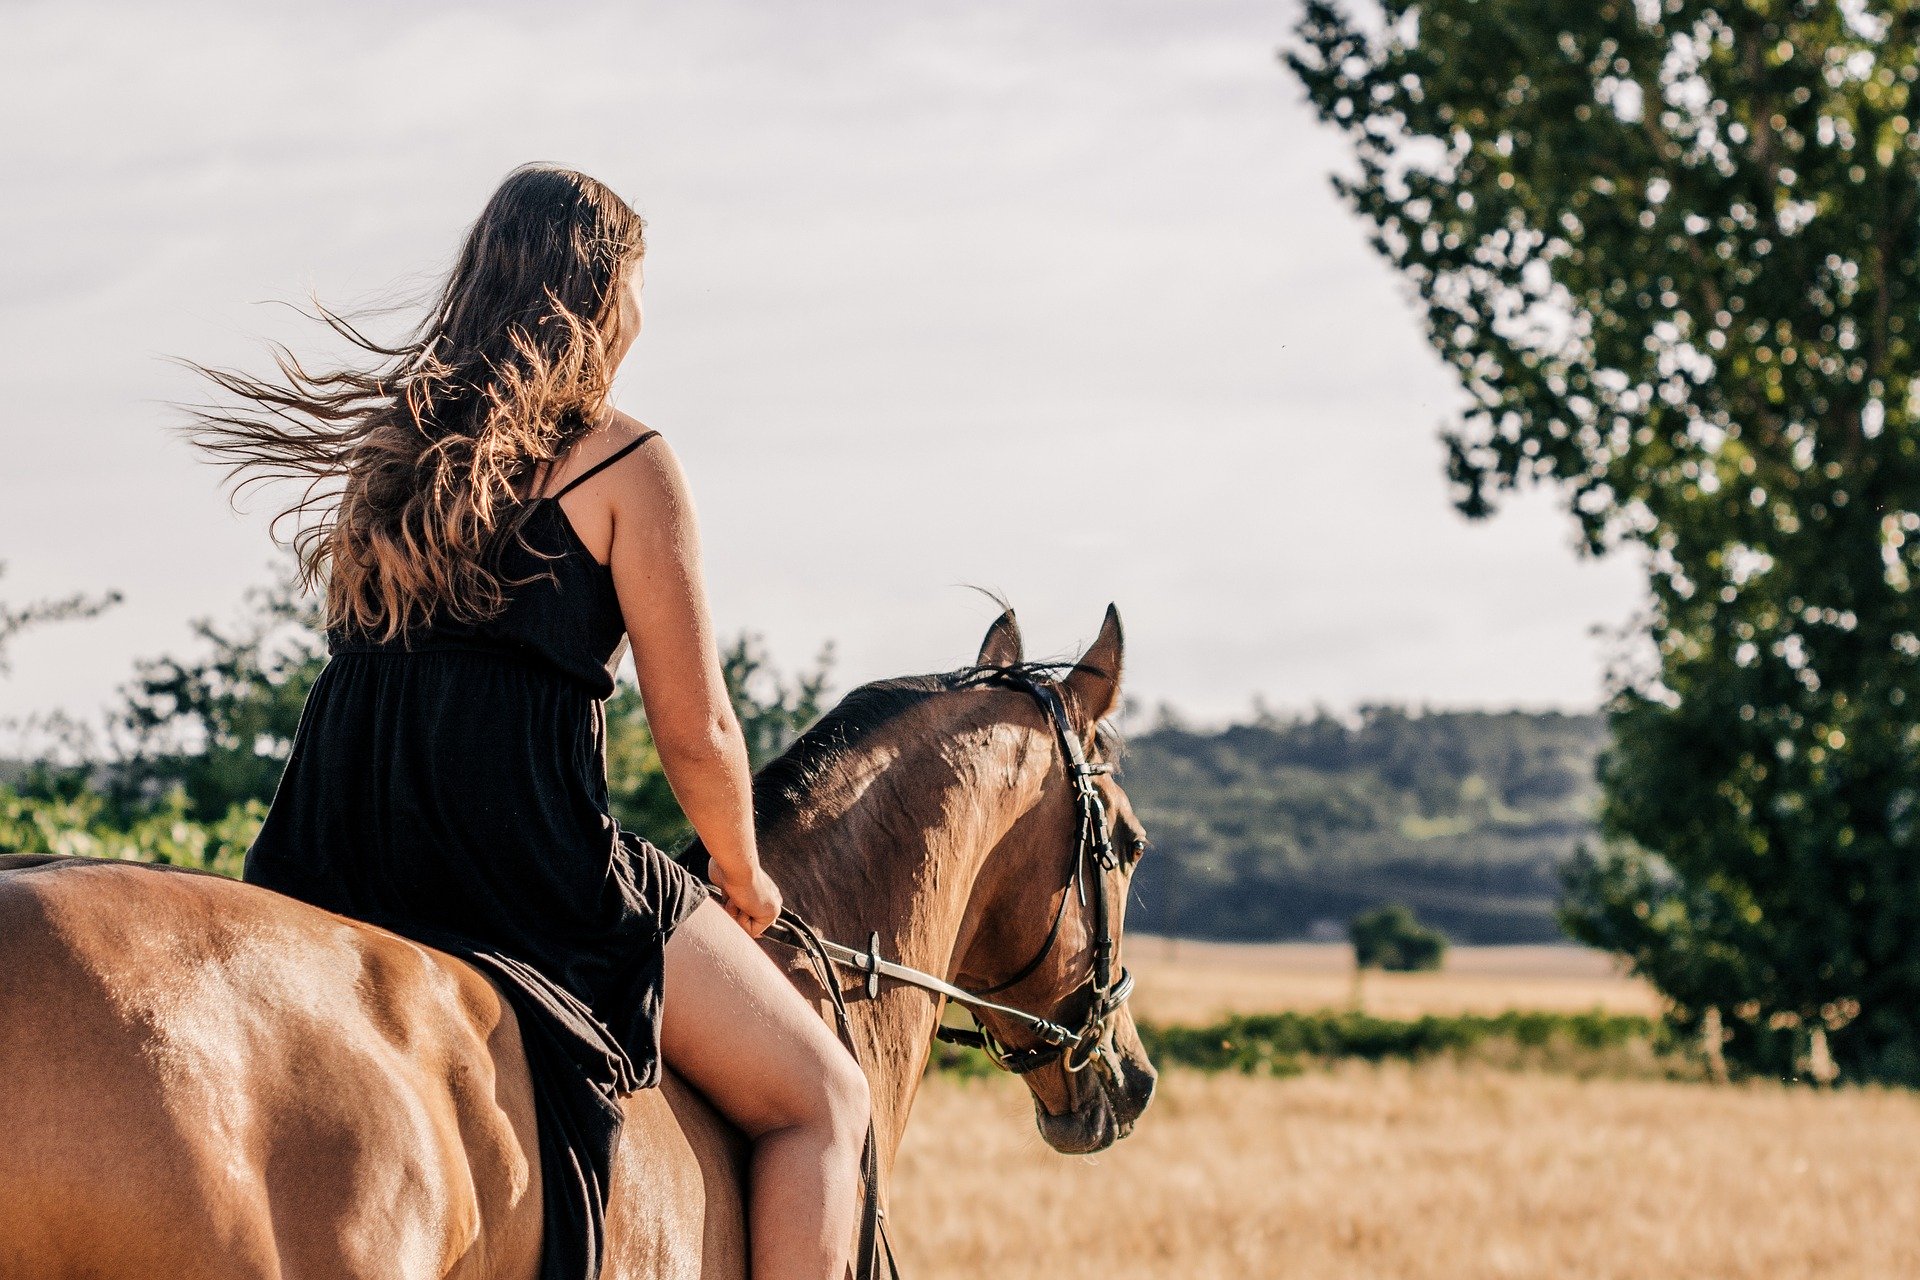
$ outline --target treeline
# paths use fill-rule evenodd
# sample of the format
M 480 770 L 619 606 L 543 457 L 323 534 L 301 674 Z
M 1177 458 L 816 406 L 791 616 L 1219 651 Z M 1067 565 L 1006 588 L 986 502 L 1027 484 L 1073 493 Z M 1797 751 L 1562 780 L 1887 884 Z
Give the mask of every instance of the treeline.
M 1168 716 L 1129 744 L 1122 778 L 1155 843 L 1138 874 L 1132 923 L 1155 932 L 1229 939 L 1341 938 L 1355 913 L 1389 902 L 1404 903 L 1456 940 L 1486 942 L 1555 940 L 1559 868 L 1588 833 L 1595 755 L 1605 734 L 1598 716 L 1455 712 L 1418 714 L 1392 707 L 1368 707 L 1351 723 L 1325 715 L 1287 721 L 1266 715 L 1214 732 L 1185 728 Z M 197 652 L 142 661 L 101 730 L 43 761 L 0 763 L 0 848 L 144 858 L 237 873 L 290 749 L 307 691 L 326 660 L 309 604 L 288 585 L 253 594 L 237 623 L 196 623 Z M 727 646 L 722 662 L 756 764 L 774 756 L 823 710 L 830 655 L 795 677 L 777 672 L 753 638 L 741 637 Z M 670 848 L 689 834 L 664 778 L 636 691 L 624 685 L 608 705 L 608 763 L 612 806 L 623 824 Z
M 314 606 L 288 582 L 249 594 L 245 614 L 233 624 L 196 621 L 197 653 L 143 660 L 97 729 L 67 724 L 54 748 L 38 759 L 0 760 L 0 851 L 70 854 L 154 861 L 238 875 L 291 750 L 306 696 L 327 660 Z M 819 715 L 830 666 L 830 651 L 796 676 L 776 671 L 756 637 L 742 634 L 722 648 L 722 668 L 755 766 L 776 755 Z M 627 683 L 608 701 L 606 717 L 610 805 L 622 825 L 670 848 L 690 835 L 655 752 L 637 691 Z
M 1344 924 L 1358 912 L 1389 902 L 1402 902 L 1457 941 L 1489 943 L 1559 941 L 1556 915 L 1563 865 L 1592 834 L 1596 758 L 1607 732 L 1601 716 L 1512 712 L 1416 712 L 1392 706 L 1370 706 L 1349 722 L 1324 713 L 1294 720 L 1262 715 L 1252 722 L 1203 733 L 1167 720 L 1129 741 L 1122 776 L 1130 798 L 1147 827 L 1154 853 L 1140 864 L 1130 919 L 1136 928 L 1182 936 L 1245 940 L 1344 936 Z

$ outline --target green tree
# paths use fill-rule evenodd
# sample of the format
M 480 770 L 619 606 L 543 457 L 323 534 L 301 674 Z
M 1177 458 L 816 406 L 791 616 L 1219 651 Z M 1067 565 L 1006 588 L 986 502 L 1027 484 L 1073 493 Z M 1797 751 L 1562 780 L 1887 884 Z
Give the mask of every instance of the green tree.
M 235 875 L 278 783 L 310 689 L 327 659 L 316 606 L 290 573 L 270 587 L 250 591 L 241 620 L 225 627 L 205 618 L 192 624 L 201 652 L 141 661 L 113 719 L 117 732 L 113 760 L 33 764 L 12 790 L 0 790 L 0 847 L 25 852 L 85 853 L 205 866 Z M 820 714 L 831 667 L 831 645 L 821 651 L 812 668 L 790 677 L 775 669 L 759 636 L 743 632 L 721 651 L 722 670 L 755 768 L 779 753 Z M 607 704 L 607 761 L 611 807 L 622 824 L 666 846 L 681 843 L 691 834 L 663 773 L 636 688 L 623 683 Z M 34 612 L 7 616 L 52 620 L 45 606 Z
M 1358 968 L 1406 972 L 1438 970 L 1442 966 L 1448 942 L 1444 934 L 1421 925 L 1408 907 L 1394 902 L 1358 915 L 1349 922 L 1348 931 Z
M 29 794 L 0 787 L 0 851 L 109 858 L 193 867 L 239 877 L 246 853 L 265 814 L 265 804 L 254 799 L 235 806 L 215 822 L 197 822 L 187 815 L 185 792 L 177 787 L 133 817 L 116 816 L 101 793 L 84 790 L 68 796 Z
M 304 596 L 291 574 L 267 588 L 248 592 L 246 616 L 236 625 L 224 628 L 205 618 L 193 622 L 193 632 L 204 644 L 204 653 L 192 658 L 161 657 L 140 662 L 117 719 L 125 735 L 108 792 L 129 813 L 177 788 L 184 793 L 188 818 L 212 823 L 248 801 L 269 802 L 291 749 L 307 694 L 326 661 L 316 602 Z
M 1286 58 L 1321 118 L 1345 134 L 1358 166 L 1334 185 L 1373 228 L 1372 243 L 1414 288 L 1433 347 L 1458 377 L 1467 403 L 1445 436 L 1460 509 L 1484 516 L 1502 491 L 1533 482 L 1557 486 L 1593 553 L 1631 547 L 1649 568 L 1644 650 L 1625 653 L 1612 675 L 1612 746 L 1602 762 L 1604 847 L 1573 868 L 1565 920 L 1577 937 L 1623 952 L 1671 998 L 1683 1027 L 1718 1009 L 1734 1059 L 1756 1070 L 1787 1071 L 1815 1027 L 1827 1028 L 1839 1067 L 1852 1075 L 1920 1082 L 1920 728 L 1915 719 L 1920 620 L 1911 586 L 1920 521 L 1920 438 L 1913 343 L 1920 270 L 1920 147 L 1913 104 L 1920 16 L 1911 5 L 1792 2 L 1385 0 L 1363 25 L 1336 4 L 1310 0 Z
M 722 671 L 755 769 L 779 754 L 820 715 L 832 663 L 832 646 L 822 649 L 811 669 L 792 677 L 782 676 L 769 660 L 760 636 L 744 632 L 721 651 Z M 607 705 L 608 777 L 612 811 L 623 825 L 668 848 L 690 840 L 692 831 L 673 796 L 646 723 L 643 704 L 637 689 L 630 684 L 619 687 Z

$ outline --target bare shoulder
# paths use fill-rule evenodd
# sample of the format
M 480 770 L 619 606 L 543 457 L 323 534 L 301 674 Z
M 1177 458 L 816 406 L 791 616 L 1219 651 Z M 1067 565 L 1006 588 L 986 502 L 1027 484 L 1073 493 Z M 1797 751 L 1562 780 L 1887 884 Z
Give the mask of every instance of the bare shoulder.
M 663 486 L 676 490 L 684 487 L 684 476 L 666 437 L 659 431 L 616 409 L 606 428 L 608 456 L 625 451 L 613 468 L 625 482 L 617 487 L 628 492 L 637 486 L 658 489 Z
M 609 455 L 621 449 L 627 450 L 609 470 L 615 482 L 607 486 L 616 521 L 631 528 L 637 526 L 672 527 L 689 519 L 691 502 L 684 473 L 664 434 L 617 410 L 606 429 L 610 438 Z
M 666 450 L 667 442 L 665 435 L 657 429 L 619 410 L 613 410 L 605 426 L 601 429 L 605 434 L 608 452 L 624 449 L 638 441 L 645 441 L 644 445 L 633 451 L 635 455 Z
M 615 408 L 610 408 L 607 422 L 602 429 L 608 433 L 610 441 L 617 447 L 650 435 L 662 435 L 659 431 L 629 414 Z

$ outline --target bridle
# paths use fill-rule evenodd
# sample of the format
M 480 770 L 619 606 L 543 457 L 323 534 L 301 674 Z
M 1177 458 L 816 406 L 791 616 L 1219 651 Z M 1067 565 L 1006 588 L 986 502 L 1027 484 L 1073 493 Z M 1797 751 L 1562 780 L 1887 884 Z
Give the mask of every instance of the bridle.
M 1073 792 L 1076 820 L 1075 846 L 1067 883 L 1045 938 L 1035 955 L 1006 979 L 978 992 L 967 990 L 934 975 L 881 957 L 876 932 L 864 952 L 822 938 L 804 919 L 784 908 L 765 935 L 801 951 L 809 960 L 832 1005 L 839 1033 L 858 1058 L 845 996 L 834 970 L 848 970 L 864 975 L 866 996 L 876 999 L 883 978 L 920 988 L 966 1008 L 976 1024 L 973 1031 L 941 1025 L 934 1033 L 939 1040 L 981 1049 L 998 1067 L 1023 1076 L 1057 1061 L 1071 1074 L 1107 1060 L 1100 1048 L 1112 1021 L 1130 995 L 1135 981 L 1124 965 L 1115 970 L 1116 939 L 1107 881 L 1123 868 L 1108 829 L 1106 807 L 1093 780 L 1112 766 L 1088 761 L 1057 686 L 1016 669 L 989 668 L 985 677 L 1024 691 L 1039 702 L 1053 730 Z M 1093 939 L 1089 976 L 1061 1001 L 1062 1009 L 1086 991 L 1089 1001 L 1077 1024 L 1004 1004 L 989 998 L 1015 988 L 1037 971 L 1056 946 L 1070 899 L 1091 908 Z M 854 1269 L 859 1280 L 879 1276 L 882 1249 L 891 1274 L 898 1277 L 880 1206 L 877 1144 L 870 1124 L 863 1164 L 866 1204 Z M 1027 1047 L 1009 1047 L 988 1030 L 980 1015 L 989 1014 L 1024 1028 L 1037 1042 Z
M 817 952 L 834 966 L 865 975 L 867 997 L 876 998 L 883 977 L 941 995 L 966 1009 L 976 1022 L 973 1030 L 941 1025 L 935 1033 L 939 1040 L 983 1050 L 999 1068 L 1023 1076 L 1059 1060 L 1068 1072 L 1078 1073 L 1096 1059 L 1109 1025 L 1133 991 L 1134 978 L 1123 966 L 1115 970 L 1116 939 L 1107 878 L 1122 868 L 1108 829 L 1106 808 L 1093 779 L 1112 770 L 1109 764 L 1088 762 L 1057 687 L 1017 671 L 995 669 L 991 678 L 1031 694 L 1046 712 L 1072 785 L 1076 817 L 1075 847 L 1067 884 L 1043 942 L 1032 958 L 1009 977 L 982 990 L 972 992 L 925 972 L 886 959 L 879 954 L 877 934 L 870 934 L 868 950 L 860 951 L 814 936 L 803 941 L 795 933 L 813 934 L 809 925 L 785 911 L 769 932 L 809 953 Z M 1066 1025 L 1057 1013 L 1049 1017 L 990 999 L 1016 987 L 1036 972 L 1056 946 L 1070 899 L 1091 908 L 1093 938 L 1089 976 L 1061 1001 L 1063 1009 L 1084 991 L 1089 993 L 1086 1007 L 1075 1026 Z M 984 1012 L 1025 1028 L 1038 1042 L 1020 1049 L 1004 1045 L 980 1020 Z
M 942 1026 L 935 1033 L 942 1041 L 982 1049 L 997 1066 L 1023 1076 L 1058 1060 L 1069 1073 L 1079 1072 L 1096 1059 L 1110 1022 L 1130 996 L 1135 981 L 1124 965 L 1114 972 L 1116 946 L 1107 876 L 1122 869 L 1108 828 L 1106 807 L 1092 779 L 1111 770 L 1111 764 L 1088 762 L 1057 687 L 1022 675 L 1008 674 L 1000 677 L 1032 695 L 1048 713 L 1073 790 L 1076 816 L 1075 846 L 1067 883 L 1042 944 L 1030 960 L 1005 980 L 957 1001 L 975 1017 L 974 1031 Z M 1016 987 L 1032 975 L 1050 955 L 1058 939 L 1070 899 L 1092 909 L 1093 940 L 1088 978 L 1065 997 L 1068 1002 L 1085 989 L 1090 997 L 1077 1029 L 987 999 Z M 978 1019 L 983 1010 L 1007 1018 L 1033 1033 L 1041 1043 L 1017 1050 L 1002 1044 Z

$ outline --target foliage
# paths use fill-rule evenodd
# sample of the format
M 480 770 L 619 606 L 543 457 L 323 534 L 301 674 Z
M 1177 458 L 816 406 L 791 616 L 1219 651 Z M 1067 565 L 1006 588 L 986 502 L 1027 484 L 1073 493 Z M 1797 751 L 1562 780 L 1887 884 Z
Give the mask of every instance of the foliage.
M 1374 226 L 1373 243 L 1416 292 L 1434 348 L 1458 376 L 1468 404 L 1446 440 L 1461 510 L 1484 515 L 1498 492 L 1535 481 L 1558 486 L 1591 551 L 1632 547 L 1649 569 L 1645 657 L 1625 656 L 1614 673 L 1602 822 L 1607 843 L 1573 870 L 1566 924 L 1580 938 L 1623 952 L 1672 999 L 1685 1026 L 1719 1008 L 1731 1035 L 1730 1054 L 1754 1070 L 1786 1071 L 1804 1029 L 1824 1025 L 1843 1072 L 1920 1082 L 1920 723 L 1920 611 L 1911 587 L 1920 523 L 1920 426 L 1913 321 L 1920 288 L 1920 143 L 1912 94 L 1920 69 L 1920 10 L 1904 4 L 1763 3 L 1386 0 L 1364 28 L 1333 2 L 1310 0 L 1287 60 L 1322 118 L 1346 136 L 1358 166 L 1335 187 Z
M 1591 834 L 1594 762 L 1604 737 L 1600 718 L 1543 713 L 1414 712 L 1376 705 L 1350 723 L 1323 714 L 1291 721 L 1267 716 L 1206 733 L 1169 721 L 1129 739 L 1121 778 L 1154 843 L 1136 874 L 1133 926 L 1161 934 L 1251 940 L 1339 933 L 1349 916 L 1388 901 L 1406 902 L 1458 940 L 1481 942 L 1553 941 L 1562 937 L 1553 913 L 1560 889 L 1558 869 Z
M 791 678 L 783 676 L 771 665 L 759 636 L 744 632 L 721 652 L 722 671 L 755 769 L 779 754 L 821 714 L 832 662 L 831 645 L 821 651 L 811 669 Z M 612 810 L 619 822 L 667 848 L 689 841 L 692 832 L 673 795 L 646 724 L 643 704 L 636 687 L 624 684 L 607 703 L 608 782 Z
M 1623 1074 L 1699 1078 L 1700 1068 L 1678 1049 L 1653 1018 L 1603 1012 L 1510 1011 L 1498 1014 L 1427 1015 L 1413 1019 L 1380 1018 L 1358 1011 L 1323 1010 L 1237 1015 L 1203 1027 L 1138 1023 L 1141 1042 L 1157 1068 L 1186 1067 L 1205 1071 L 1277 1076 L 1294 1075 L 1310 1064 L 1342 1059 L 1419 1061 L 1444 1056 L 1589 1074 Z M 992 1074 L 993 1066 L 979 1051 L 937 1044 L 931 1068 L 966 1075 Z
M 1444 934 L 1420 924 L 1410 909 L 1399 903 L 1392 903 L 1356 916 L 1349 922 L 1348 931 L 1358 968 L 1406 972 L 1439 970 L 1449 942 Z
M 69 797 L 24 794 L 0 787 L 0 851 L 119 859 L 197 868 L 239 877 L 244 857 L 266 812 L 265 804 L 255 799 L 236 805 L 215 822 L 194 821 L 184 790 L 175 787 L 160 801 L 128 821 L 113 821 L 107 800 L 97 792 L 83 791 Z
M 316 610 L 289 575 L 271 588 L 248 592 L 246 615 L 231 628 L 202 619 L 193 624 L 205 650 L 195 658 L 163 657 L 141 662 L 114 721 L 120 733 L 113 759 L 72 763 L 34 762 L 0 792 L 0 849 L 139 859 L 200 867 L 236 875 L 285 765 L 309 691 L 327 659 Z M 788 678 L 773 667 L 758 636 L 743 633 L 721 652 L 722 667 L 755 766 L 778 753 L 820 714 L 832 652 L 824 649 L 811 670 Z M 607 703 L 608 776 L 612 808 L 619 821 L 665 845 L 689 835 L 653 747 L 638 694 L 626 684 Z
M 326 661 L 316 603 L 304 597 L 291 575 L 272 586 L 247 593 L 248 613 L 237 626 L 222 628 L 207 618 L 194 621 L 193 630 L 208 651 L 196 658 L 161 657 L 140 662 L 117 719 L 126 736 L 110 774 L 109 795 L 130 814 L 176 790 L 184 793 L 188 813 L 197 821 L 215 821 L 245 803 L 270 801 L 297 731 L 306 695 Z

